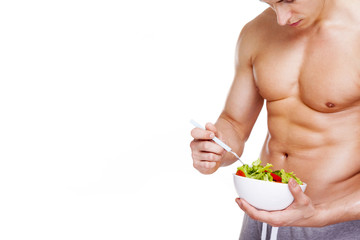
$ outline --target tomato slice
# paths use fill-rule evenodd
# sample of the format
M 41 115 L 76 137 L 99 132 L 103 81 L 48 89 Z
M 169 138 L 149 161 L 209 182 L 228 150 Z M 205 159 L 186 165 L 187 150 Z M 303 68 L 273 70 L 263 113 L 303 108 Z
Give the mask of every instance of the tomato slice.
M 273 181 L 276 182 L 280 182 L 281 183 L 282 182 L 282 178 L 279 176 L 273 173 L 271 173 L 269 174 L 273 177 Z M 268 172 L 266 169 L 265 172 Z
M 279 176 L 273 173 L 270 173 L 273 178 L 274 181 L 277 182 L 282 182 L 282 178 Z
M 236 175 L 244 177 L 246 177 L 245 173 L 241 170 L 239 170 L 241 169 L 237 170 Z

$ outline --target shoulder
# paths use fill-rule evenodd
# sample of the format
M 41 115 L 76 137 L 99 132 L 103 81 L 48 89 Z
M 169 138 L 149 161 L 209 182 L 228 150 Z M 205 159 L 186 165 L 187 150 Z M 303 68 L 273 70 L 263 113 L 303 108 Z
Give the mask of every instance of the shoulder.
M 266 33 L 269 28 L 273 28 L 277 26 L 277 21 L 275 12 L 270 8 L 268 8 L 265 10 L 260 14 L 252 20 L 246 24 L 241 32 L 243 34 L 248 33 L 246 34 L 253 33 Z
M 266 47 L 266 41 L 273 37 L 276 32 L 278 27 L 277 25 L 277 21 L 275 12 L 270 8 L 268 8 L 251 21 L 246 24 L 242 29 L 239 36 L 237 43 L 237 54 L 244 54 L 249 56 L 247 57 L 252 57 L 264 47 Z

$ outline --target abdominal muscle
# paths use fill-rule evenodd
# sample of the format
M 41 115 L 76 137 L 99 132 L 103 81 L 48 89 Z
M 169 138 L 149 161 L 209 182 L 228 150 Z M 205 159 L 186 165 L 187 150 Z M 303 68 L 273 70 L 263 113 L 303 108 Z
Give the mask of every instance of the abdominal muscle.
M 293 172 L 304 182 L 308 184 L 306 193 L 312 200 L 316 204 L 331 201 L 342 197 L 355 191 L 358 187 L 360 183 L 360 112 L 358 108 L 343 110 L 338 112 L 328 113 L 323 113 L 307 107 L 297 101 L 284 100 L 273 102 L 267 102 L 268 118 L 268 127 L 269 131 L 264 144 L 260 157 L 263 164 L 269 163 L 273 164 L 273 169 L 283 169 L 289 172 Z

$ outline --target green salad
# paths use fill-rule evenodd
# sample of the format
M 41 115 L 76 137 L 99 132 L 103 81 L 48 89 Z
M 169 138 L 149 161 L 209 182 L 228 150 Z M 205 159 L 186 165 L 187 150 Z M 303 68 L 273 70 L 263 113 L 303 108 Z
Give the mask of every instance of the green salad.
M 237 175 L 249 178 L 268 181 L 275 182 L 285 183 L 287 184 L 291 178 L 295 179 L 298 184 L 301 185 L 303 184 L 301 180 L 297 177 L 295 175 L 293 172 L 285 172 L 284 169 L 274 171 L 270 168 L 274 165 L 267 163 L 265 167 L 261 165 L 261 161 L 262 160 L 258 159 L 252 163 L 252 167 L 246 164 L 242 166 L 237 168 L 237 170 L 236 175 Z

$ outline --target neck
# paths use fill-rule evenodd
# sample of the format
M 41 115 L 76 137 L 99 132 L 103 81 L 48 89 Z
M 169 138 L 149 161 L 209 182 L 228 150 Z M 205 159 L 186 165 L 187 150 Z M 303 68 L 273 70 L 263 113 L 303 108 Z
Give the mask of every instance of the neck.
M 341 25 L 346 24 L 350 22 L 354 22 L 357 17 L 355 16 L 359 13 L 353 11 L 355 10 L 353 9 L 358 9 L 359 5 L 359 4 L 351 0 L 324 0 L 322 9 L 319 16 L 315 21 L 315 25 L 320 26 L 328 26 Z

